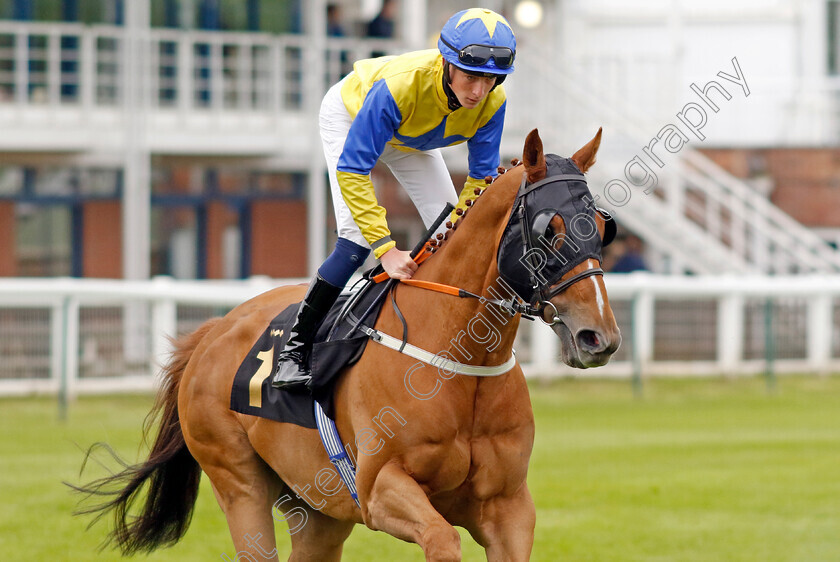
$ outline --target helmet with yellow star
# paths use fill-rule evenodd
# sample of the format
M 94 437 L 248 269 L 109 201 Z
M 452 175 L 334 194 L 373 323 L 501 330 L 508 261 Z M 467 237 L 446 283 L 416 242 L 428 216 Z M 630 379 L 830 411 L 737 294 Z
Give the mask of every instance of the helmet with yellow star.
M 469 73 L 504 75 L 512 73 L 514 69 L 513 64 L 516 51 L 516 40 L 510 25 L 504 17 L 488 9 L 472 8 L 457 13 L 448 20 L 442 29 L 438 43 L 438 47 L 444 59 L 451 64 Z

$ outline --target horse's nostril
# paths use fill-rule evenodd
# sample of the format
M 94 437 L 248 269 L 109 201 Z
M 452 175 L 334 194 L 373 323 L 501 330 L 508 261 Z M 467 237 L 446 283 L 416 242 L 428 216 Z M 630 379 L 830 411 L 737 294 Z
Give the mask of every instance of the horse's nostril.
M 578 341 L 581 346 L 588 351 L 600 351 L 604 347 L 600 338 L 596 331 L 588 330 L 583 330 L 578 333 Z

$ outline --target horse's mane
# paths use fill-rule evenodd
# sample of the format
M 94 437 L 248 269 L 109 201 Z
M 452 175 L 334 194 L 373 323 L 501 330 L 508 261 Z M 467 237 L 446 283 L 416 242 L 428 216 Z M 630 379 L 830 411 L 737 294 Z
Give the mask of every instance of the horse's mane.
M 454 222 L 450 221 L 446 221 L 446 230 L 442 233 L 438 233 L 427 241 L 426 249 L 433 254 L 443 247 L 458 227 L 465 221 L 470 210 L 477 200 L 482 195 L 487 192 L 488 188 L 502 177 L 509 169 L 499 165 L 497 177 L 486 176 L 484 179 L 486 186 L 485 188 L 476 188 L 474 192 L 475 197 L 465 200 L 466 209 L 457 208 L 455 212 L 457 218 Z M 517 159 L 511 159 L 511 170 L 522 163 Z

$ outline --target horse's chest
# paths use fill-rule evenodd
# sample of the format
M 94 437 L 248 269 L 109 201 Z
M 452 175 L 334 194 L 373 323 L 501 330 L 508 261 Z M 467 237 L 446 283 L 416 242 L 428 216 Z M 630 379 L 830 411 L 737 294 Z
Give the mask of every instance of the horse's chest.
M 528 440 L 512 432 L 486 435 L 471 439 L 471 465 L 469 473 L 468 484 L 473 496 L 479 499 L 486 499 L 495 495 L 511 493 L 520 486 L 525 479 L 531 448 L 528 444 Z
M 480 435 L 460 435 L 442 443 L 428 444 L 415 448 L 408 456 L 406 470 L 431 493 L 461 490 L 479 499 L 484 499 L 503 493 L 509 493 L 518 488 L 525 479 L 531 446 L 527 435 L 520 435 L 521 431 L 517 429 L 498 433 L 484 433 Z

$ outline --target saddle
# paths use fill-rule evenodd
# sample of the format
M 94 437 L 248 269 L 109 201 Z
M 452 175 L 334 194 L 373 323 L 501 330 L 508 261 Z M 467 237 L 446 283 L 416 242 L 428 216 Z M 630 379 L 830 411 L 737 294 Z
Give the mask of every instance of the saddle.
M 291 304 L 272 321 L 249 352 L 235 375 L 231 395 L 231 409 L 238 412 L 317 429 L 314 412 L 313 402 L 317 401 L 324 413 L 334 421 L 333 389 L 342 371 L 359 360 L 369 338 L 366 332 L 375 324 L 387 294 L 391 294 L 396 281 L 385 278 L 384 268 L 380 265 L 363 273 L 363 285 L 357 292 L 343 293 L 331 309 L 316 334 L 310 359 L 310 372 L 312 376 L 309 386 L 311 394 L 293 393 L 273 387 L 270 379 L 279 354 L 283 350 L 300 303 Z M 454 206 L 448 202 L 411 253 L 413 258 L 419 254 L 433 234 L 454 210 Z
M 375 283 L 372 278 L 381 270 L 381 266 L 364 273 L 358 289 L 342 293 L 327 315 L 316 333 L 310 359 L 311 380 L 309 386 L 310 394 L 277 389 L 271 385 L 271 374 L 279 354 L 284 347 L 298 310 L 300 303 L 292 303 L 271 321 L 239 367 L 233 381 L 230 408 L 237 412 L 294 424 L 309 428 L 316 428 L 312 401 L 318 401 L 325 413 L 334 420 L 333 390 L 341 372 L 359 360 L 369 338 L 361 329 L 375 324 L 387 295 L 394 285 L 390 282 Z

